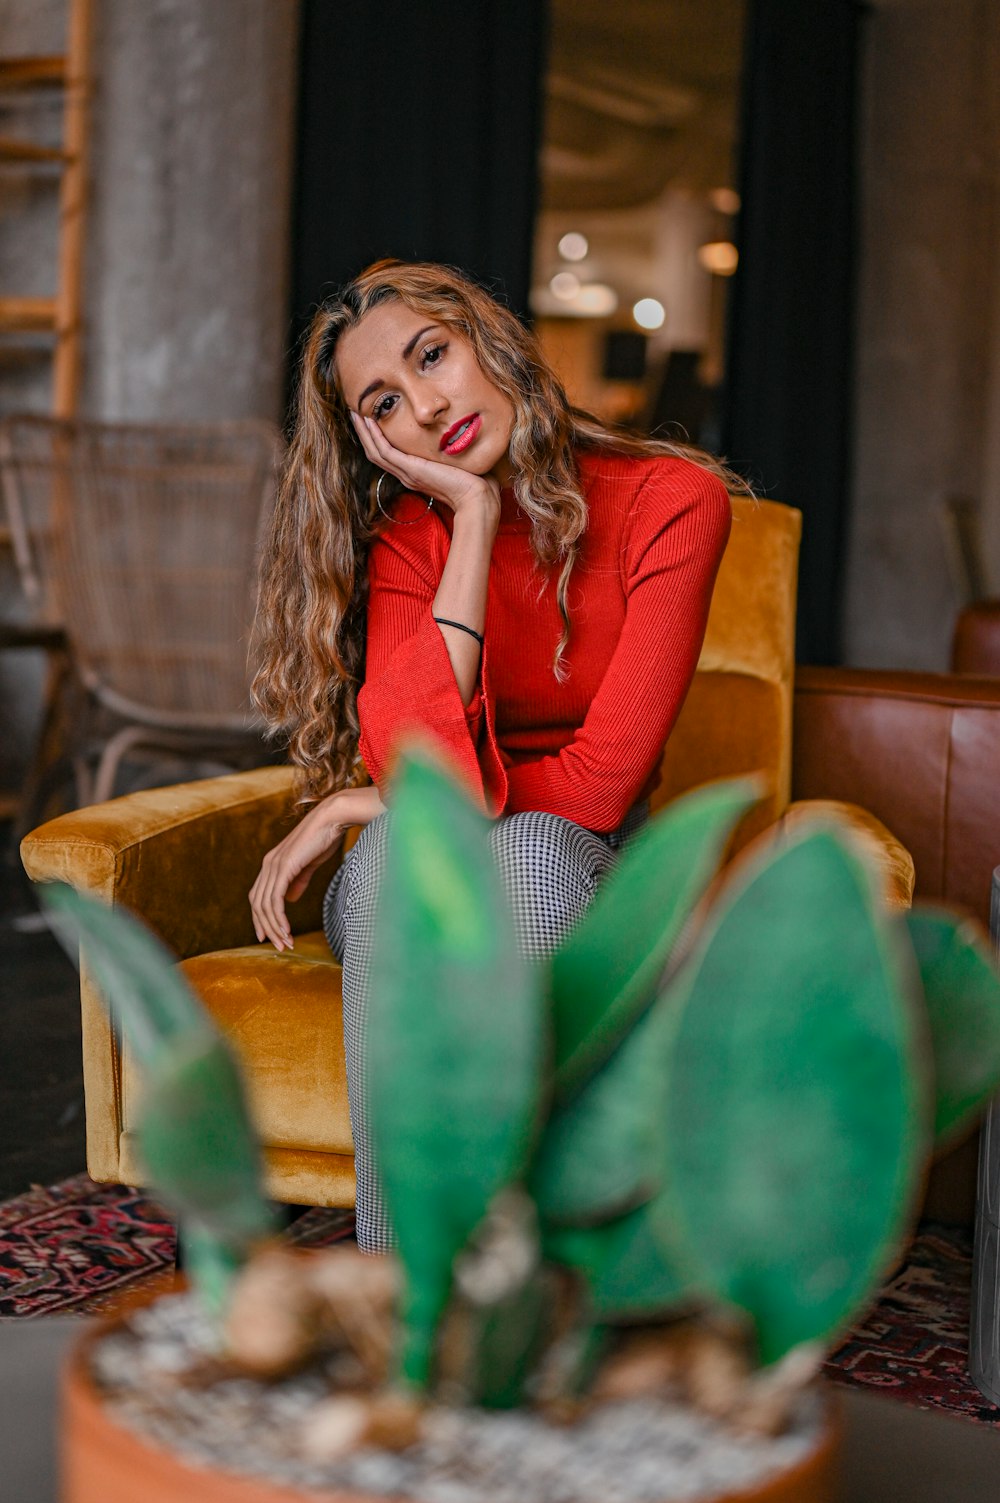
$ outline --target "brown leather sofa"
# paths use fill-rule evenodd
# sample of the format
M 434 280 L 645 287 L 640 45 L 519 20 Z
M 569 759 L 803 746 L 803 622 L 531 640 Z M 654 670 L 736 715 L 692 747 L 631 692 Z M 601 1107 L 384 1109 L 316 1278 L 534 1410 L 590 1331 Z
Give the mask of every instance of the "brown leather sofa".
M 916 874 L 916 897 L 960 904 L 988 926 L 992 869 L 1000 863 L 1000 681 L 954 675 L 812 667 L 797 670 L 794 701 L 792 791 L 794 799 L 841 799 L 861 804 L 892 830 L 913 856 Z
M 914 858 L 917 897 L 960 905 L 988 926 L 992 870 L 1000 863 L 1000 679 L 906 672 L 817 668 L 800 668 L 795 681 L 792 784 L 794 798 L 844 799 L 862 804 L 896 834 Z M 971 1225 L 975 1206 L 977 1132 L 933 1169 L 924 1213 L 940 1220 Z
M 318 931 L 324 873 L 315 876 L 310 893 L 290 910 L 297 941 L 293 952 L 279 955 L 254 941 L 247 896 L 264 852 L 286 832 L 294 815 L 290 771 L 272 768 L 133 795 L 60 817 L 30 834 L 21 845 L 25 867 L 35 880 L 62 879 L 139 913 L 183 961 L 184 970 L 244 1061 L 253 1109 L 263 1144 L 268 1187 L 274 1198 L 308 1204 L 345 1205 L 354 1200 L 353 1163 L 341 1033 L 340 972 Z M 664 755 L 657 805 L 706 780 L 764 769 L 769 784 L 766 798 L 741 831 L 743 841 L 787 816 L 792 778 L 793 637 L 800 514 L 789 507 L 736 499 L 731 540 L 721 568 L 698 672 Z M 88 1168 L 97 1181 L 141 1183 L 134 1128 L 141 1083 L 109 1020 L 86 966 L 81 977 Z M 905 905 L 912 893 L 913 862 L 889 832 L 861 810 L 849 811 L 881 863 L 889 899 Z
M 951 667 L 955 673 L 1000 677 L 1000 599 L 984 599 L 968 606 L 958 616 L 953 634 Z

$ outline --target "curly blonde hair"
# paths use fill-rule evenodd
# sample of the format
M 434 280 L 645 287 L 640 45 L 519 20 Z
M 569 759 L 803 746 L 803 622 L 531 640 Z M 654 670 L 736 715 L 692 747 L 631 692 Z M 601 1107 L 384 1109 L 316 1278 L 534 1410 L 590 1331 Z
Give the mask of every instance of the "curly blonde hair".
M 559 679 L 570 629 L 566 590 L 588 516 L 574 453 L 582 448 L 638 457 L 665 455 L 688 457 L 723 480 L 731 492 L 748 488 L 719 461 L 693 446 L 627 434 L 572 406 L 534 338 L 514 314 L 464 274 L 450 266 L 385 259 L 373 264 L 319 308 L 308 333 L 302 357 L 291 442 L 270 531 L 262 554 L 255 639 L 254 699 L 275 734 L 286 736 L 290 755 L 300 772 L 300 802 L 306 805 L 359 780 L 357 695 L 364 675 L 368 551 L 376 530 L 378 469 L 369 462 L 354 431 L 335 372 L 338 339 L 376 306 L 393 299 L 466 337 L 483 372 L 514 407 L 509 453 L 518 505 L 531 520 L 530 546 L 544 571 L 558 565 L 557 600 L 564 627 L 554 652 L 553 671 Z

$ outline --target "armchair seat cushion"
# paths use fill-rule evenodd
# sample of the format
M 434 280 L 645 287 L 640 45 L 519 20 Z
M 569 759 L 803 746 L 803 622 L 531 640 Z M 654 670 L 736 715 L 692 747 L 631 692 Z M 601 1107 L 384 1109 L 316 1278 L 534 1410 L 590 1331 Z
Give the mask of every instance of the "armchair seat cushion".
M 278 953 L 268 944 L 216 951 L 187 959 L 180 968 L 240 1057 L 248 1086 L 251 1110 L 264 1148 L 351 1155 L 353 1151 L 347 1096 L 342 1025 L 341 968 L 332 956 L 320 931 L 297 936 L 294 950 Z M 127 1135 L 135 1129 L 142 1086 L 136 1062 L 125 1052 L 122 1062 L 122 1126 Z

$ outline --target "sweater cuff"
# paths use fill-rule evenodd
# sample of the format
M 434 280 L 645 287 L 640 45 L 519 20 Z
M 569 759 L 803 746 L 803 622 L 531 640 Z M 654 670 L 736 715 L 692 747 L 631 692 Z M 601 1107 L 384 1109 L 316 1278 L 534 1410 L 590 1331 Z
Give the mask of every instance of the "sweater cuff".
M 436 742 L 450 768 L 459 776 L 479 808 L 491 816 L 499 811 L 506 796 L 506 779 L 497 753 L 492 708 L 486 683 L 486 652 L 483 648 L 478 684 L 468 707 L 463 704 L 443 637 L 429 610 L 413 636 L 399 646 L 376 679 L 367 681 L 359 691 L 357 705 L 361 728 L 360 751 L 375 783 L 384 790 L 400 747 L 410 736 L 422 736 Z
M 482 647 L 480 665 L 480 690 L 483 710 L 478 738 L 478 757 L 484 786 L 486 810 L 493 817 L 497 817 L 504 812 L 508 796 L 507 768 L 497 740 L 495 721 L 495 703 L 490 680 L 489 646 L 487 640 Z
M 465 717 L 474 740 L 478 740 L 478 735 L 481 728 L 483 713 L 483 698 L 481 685 L 478 681 L 471 700 L 465 707 Z

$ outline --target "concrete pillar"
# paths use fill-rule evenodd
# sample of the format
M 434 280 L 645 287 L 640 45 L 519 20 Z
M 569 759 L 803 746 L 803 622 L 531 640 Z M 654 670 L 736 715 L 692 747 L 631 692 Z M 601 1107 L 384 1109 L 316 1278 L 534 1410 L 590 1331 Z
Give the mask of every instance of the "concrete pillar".
M 205 421 L 280 414 L 287 335 L 287 286 L 298 14 L 298 0 L 105 0 L 100 7 L 95 62 L 98 79 L 93 141 L 93 186 L 88 243 L 84 408 L 87 415 L 112 420 Z
M 299 0 L 100 0 L 93 60 L 95 83 L 86 264 L 83 415 L 101 420 L 198 422 L 282 414 L 287 338 L 288 271 Z M 55 192 L 35 173 L 6 170 L 0 197 L 0 271 L 7 292 L 50 296 L 55 286 Z M 37 726 L 42 664 L 40 654 L 21 652 L 0 658 L 0 792 L 17 787 Z M 8 52 L 50 54 L 64 50 L 68 0 L 4 0 L 0 44 Z M 37 358 L 0 364 L 0 411 L 50 411 L 48 362 Z M 0 612 L 17 614 L 17 592 L 10 557 L 0 549 Z M 58 139 L 60 113 L 53 100 L 41 132 Z
M 993 0 L 874 0 L 867 25 L 863 107 L 861 266 L 857 336 L 855 460 L 845 631 L 846 660 L 856 665 L 944 669 L 958 598 L 949 570 L 941 517 L 944 502 L 952 493 L 980 499 L 995 588 L 1000 586 L 1000 214 L 1000 9 Z

